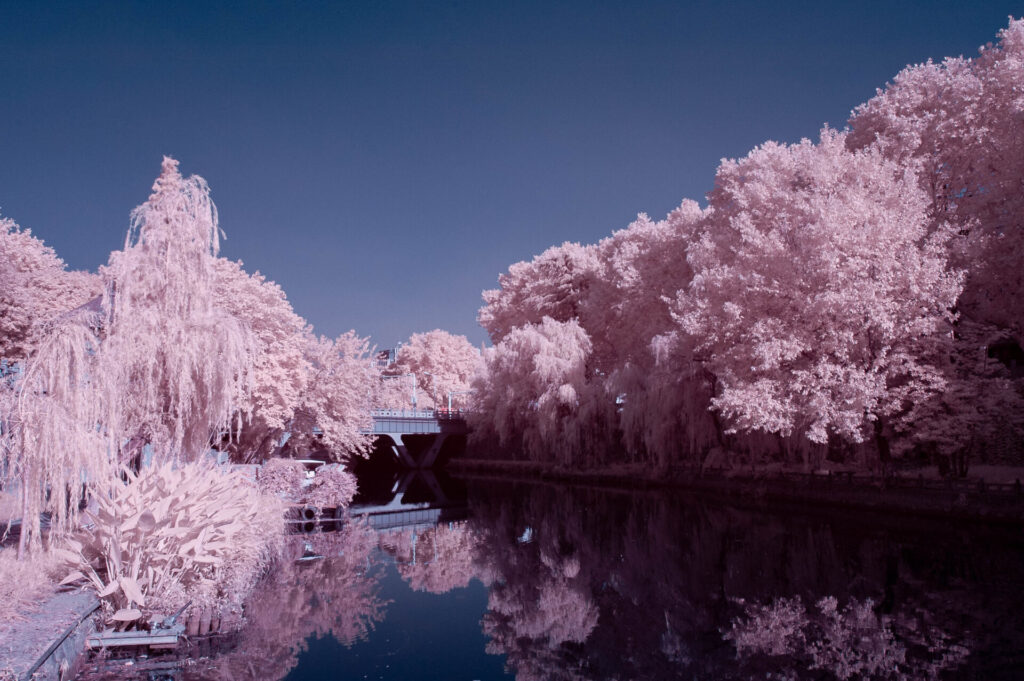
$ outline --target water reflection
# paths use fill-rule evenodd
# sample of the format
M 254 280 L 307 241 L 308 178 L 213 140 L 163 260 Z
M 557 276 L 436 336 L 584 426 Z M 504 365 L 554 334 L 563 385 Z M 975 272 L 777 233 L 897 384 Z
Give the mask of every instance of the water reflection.
M 767 605 L 752 604 L 744 608 L 744 615 L 734 618 L 725 638 L 733 642 L 740 657 L 748 666 L 760 656 L 771 658 L 769 665 L 783 670 L 786 677 L 795 677 L 798 669 L 829 671 L 837 679 L 886 678 L 903 678 L 910 672 L 919 678 L 936 678 L 941 672 L 956 670 L 967 654 L 967 648 L 952 641 L 942 629 L 930 626 L 927 631 L 904 630 L 899 640 L 894 631 L 899 628 L 889 616 L 879 615 L 871 598 L 861 601 L 853 599 L 841 610 L 835 597 L 822 598 L 810 610 L 797 598 L 780 598 Z M 929 655 L 907 660 L 907 646 L 920 633 L 930 639 Z
M 751 511 L 684 499 L 678 494 L 618 492 L 476 480 L 463 483 L 442 477 L 431 480 L 394 479 L 358 501 L 362 523 L 344 521 L 339 532 L 300 536 L 297 552 L 266 582 L 246 610 L 248 622 L 229 649 L 209 650 L 173 678 L 323 679 L 314 640 L 326 636 L 364 657 L 406 654 L 374 643 L 374 627 L 393 617 L 411 640 L 425 636 L 429 629 L 467 624 L 485 638 L 465 642 L 500 658 L 517 681 L 607 679 L 847 679 L 1018 678 L 1024 642 L 1024 618 L 1018 604 L 1024 580 L 1024 550 L 1019 531 L 910 521 L 850 513 L 828 517 Z M 430 594 L 432 609 L 463 599 L 473 586 L 485 590 L 479 605 L 446 610 L 451 621 L 435 621 L 411 604 L 415 593 Z M 381 595 L 381 570 L 400 576 L 408 589 L 390 592 L 394 603 Z M 430 660 L 422 660 L 421 678 L 433 678 Z M 499 678 L 500 672 L 474 672 L 470 678 Z M 327 666 L 345 663 L 334 648 Z M 416 654 L 454 655 L 444 650 Z
M 437 594 L 444 594 L 454 589 L 467 587 L 472 579 L 484 577 L 477 559 L 479 537 L 467 520 L 439 525 L 420 531 L 414 529 L 394 530 L 380 534 L 379 544 L 385 553 L 393 557 L 399 573 L 413 590 Z
M 302 542 L 302 555 L 289 555 L 252 597 L 246 607 L 246 625 L 241 631 L 239 644 L 231 654 L 216 657 L 210 678 L 251 679 L 282 679 L 295 666 L 309 639 L 330 636 L 347 646 L 363 640 L 384 616 L 386 604 L 377 595 L 379 573 L 371 560 L 371 553 L 376 546 L 376 535 L 372 530 L 357 524 L 348 524 L 340 532 L 312 534 Z
M 385 614 L 388 603 L 379 597 L 380 565 L 372 558 L 377 546 L 377 534 L 364 524 L 352 522 L 340 527 L 335 531 L 295 535 L 272 573 L 261 582 L 244 606 L 244 621 L 237 630 L 205 637 L 195 637 L 173 654 L 144 659 L 94 659 L 80 679 L 174 679 L 202 681 L 215 679 L 269 681 L 285 678 L 296 665 L 311 641 L 328 636 L 347 646 L 364 641 Z
M 403 470 L 374 475 L 364 475 L 361 479 L 362 487 L 347 512 L 348 517 L 364 520 L 372 528 L 380 531 L 426 529 L 437 525 L 465 519 L 468 513 L 465 485 L 443 473 L 429 470 Z
M 376 623 L 383 619 L 387 604 L 377 596 L 380 571 L 370 557 L 376 546 L 376 533 L 363 525 L 352 523 L 336 532 L 311 534 L 290 543 L 291 551 L 251 597 L 245 608 L 245 626 L 239 631 L 232 651 L 211 657 L 209 664 L 198 665 L 201 669 L 191 669 L 188 678 L 202 679 L 263 680 L 283 679 L 296 666 L 310 639 L 330 636 L 348 647 L 367 638 Z
M 667 494 L 626 494 L 536 486 L 488 484 L 471 488 L 473 526 L 478 535 L 478 562 L 487 569 L 491 581 L 488 611 L 482 620 L 492 652 L 507 655 L 507 665 L 519 681 L 536 679 L 681 678 L 1018 678 L 1024 626 L 1018 597 L 1024 578 L 1020 532 L 968 527 L 956 532 L 941 522 L 906 526 L 856 514 L 831 518 L 768 514 L 678 500 Z

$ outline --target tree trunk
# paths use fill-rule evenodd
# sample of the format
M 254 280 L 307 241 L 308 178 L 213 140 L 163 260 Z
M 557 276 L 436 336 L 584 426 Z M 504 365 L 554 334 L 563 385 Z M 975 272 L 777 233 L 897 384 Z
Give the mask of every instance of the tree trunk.
M 726 447 L 725 436 L 723 427 L 717 411 L 712 408 L 709 412 L 713 425 L 715 437 L 718 447 L 725 451 Z M 713 398 L 717 390 L 717 376 L 705 368 L 701 368 L 705 377 L 709 384 L 711 397 Z M 699 452 L 697 456 L 699 467 L 703 472 L 703 457 Z
M 27 546 L 28 507 L 28 493 L 24 477 L 21 482 L 22 510 L 22 515 L 17 556 L 19 560 L 23 560 L 26 554 Z
M 883 477 L 888 474 L 891 460 L 891 452 L 888 440 L 883 433 L 884 429 L 884 425 L 881 417 L 876 417 L 874 424 L 874 437 L 880 465 Z
M 974 447 L 974 436 L 973 432 L 967 444 L 955 451 L 951 457 L 952 471 L 952 475 L 959 478 L 966 478 L 968 470 L 970 455 Z

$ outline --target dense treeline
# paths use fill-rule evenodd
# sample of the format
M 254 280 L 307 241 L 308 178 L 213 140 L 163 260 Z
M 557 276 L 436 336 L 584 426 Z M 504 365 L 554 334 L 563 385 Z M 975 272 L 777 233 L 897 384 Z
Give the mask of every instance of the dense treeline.
M 500 289 L 485 292 L 479 319 L 495 345 L 485 353 L 486 370 L 477 377 L 478 437 L 523 457 L 580 465 L 627 461 L 665 465 L 781 461 L 816 466 L 827 460 L 874 468 L 904 454 L 952 464 L 963 475 L 969 457 L 1018 461 L 1024 444 L 1022 323 L 1024 228 L 1024 21 L 1011 21 L 995 46 L 987 45 L 975 59 L 958 58 L 908 67 L 873 98 L 853 111 L 846 131 L 822 130 L 818 143 L 764 144 L 738 160 L 723 160 L 704 208 L 689 199 L 659 222 L 645 216 L 595 245 L 564 244 L 511 267 L 499 279 Z

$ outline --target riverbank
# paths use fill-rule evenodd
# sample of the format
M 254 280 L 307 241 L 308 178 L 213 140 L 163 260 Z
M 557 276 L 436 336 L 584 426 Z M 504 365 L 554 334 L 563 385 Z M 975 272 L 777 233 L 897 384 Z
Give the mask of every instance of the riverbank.
M 576 470 L 549 463 L 471 459 L 452 459 L 447 466 L 455 474 L 482 475 L 629 489 L 681 489 L 743 505 L 785 505 L 811 508 L 830 507 L 916 514 L 922 516 L 1018 525 L 1024 524 L 1024 495 L 1017 477 L 1013 482 L 990 482 L 981 477 L 974 479 L 934 479 L 915 471 L 885 478 L 843 471 L 804 473 L 777 471 L 704 471 L 675 467 L 660 471 L 639 465 L 622 465 L 600 469 Z M 1007 480 L 1007 472 L 1002 470 L 1001 480 Z
M 4 623 L 0 653 L 0 681 L 21 681 L 31 679 L 37 681 L 56 681 L 73 677 L 85 654 L 85 638 L 95 630 L 95 624 L 91 616 L 99 606 L 99 601 L 92 592 L 61 592 L 41 601 L 35 611 L 25 615 L 23 620 Z

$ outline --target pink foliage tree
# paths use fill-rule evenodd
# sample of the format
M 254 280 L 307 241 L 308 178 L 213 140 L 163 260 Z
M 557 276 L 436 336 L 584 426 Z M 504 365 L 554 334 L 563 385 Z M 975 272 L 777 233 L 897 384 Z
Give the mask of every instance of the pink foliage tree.
M 59 315 L 82 305 L 99 295 L 103 285 L 97 275 L 81 271 L 68 271 L 52 249 L 33 236 L 29 230 L 22 230 L 10 219 L 0 219 L 0 358 L 10 362 L 23 361 L 30 355 L 35 342 L 43 331 L 45 324 Z
M 306 321 L 295 313 L 281 288 L 258 273 L 247 274 L 240 263 L 220 258 L 215 262 L 216 278 L 215 295 L 217 307 L 243 322 L 253 336 L 254 351 L 249 392 L 238 395 L 238 401 L 250 415 L 242 429 L 228 447 L 239 461 L 261 461 L 272 453 L 294 418 L 296 408 L 308 387 L 313 369 L 306 352 L 310 333 Z
M 58 534 L 68 529 L 73 514 L 67 511 L 81 500 L 81 485 L 75 474 L 85 470 L 95 475 L 106 473 L 100 435 L 85 425 L 97 416 L 96 404 L 81 392 L 97 339 L 91 326 L 73 327 L 66 324 L 73 311 L 98 295 L 102 285 L 97 275 L 82 271 L 68 271 L 53 251 L 9 219 L 0 219 L 0 359 L 8 372 L 13 364 L 25 365 L 31 357 L 30 370 L 0 377 L 0 465 L 9 481 L 51 479 L 50 489 L 25 483 L 15 485 L 25 523 L 18 550 L 23 553 L 31 539 L 40 535 L 39 513 L 49 506 L 53 511 L 52 523 Z M 51 445 L 68 442 L 81 444 L 59 457 L 50 456 Z M 70 345 L 73 349 L 70 355 L 60 352 Z
M 240 396 L 248 392 L 255 344 L 248 329 L 242 321 L 216 306 L 217 256 L 221 235 L 207 183 L 197 176 L 182 178 L 176 161 L 167 157 L 148 201 L 134 210 L 124 250 L 112 253 L 108 266 L 101 271 L 108 283 L 104 299 L 104 335 L 97 372 L 108 408 L 103 422 L 115 442 L 151 443 L 161 456 L 191 460 L 206 452 L 212 439 L 241 427 Z
M 692 271 L 685 257 L 686 250 L 703 223 L 704 213 L 695 202 L 686 200 L 663 220 L 654 222 L 644 213 L 625 229 L 618 231 L 598 244 L 597 253 L 601 263 L 600 276 L 589 286 L 589 294 L 581 305 L 588 329 L 594 331 L 603 330 L 595 348 L 600 364 L 610 368 L 631 365 L 650 366 L 654 358 L 650 345 L 651 339 L 673 329 L 673 320 L 668 298 L 674 298 L 677 291 L 687 286 L 692 278 Z
M 456 335 L 438 329 L 424 333 L 416 333 L 399 349 L 396 362 L 388 370 L 387 374 L 399 376 L 410 373 L 415 374 L 417 383 L 421 388 L 421 404 L 426 403 L 437 409 L 446 406 L 448 394 L 453 393 L 451 402 L 454 409 L 466 405 L 470 382 L 482 365 L 481 354 L 463 335 Z M 402 380 L 389 379 L 388 387 L 407 387 Z M 435 394 L 438 404 L 433 403 Z
M 544 316 L 539 324 L 529 324 L 514 328 L 497 345 L 484 351 L 485 371 L 473 382 L 476 393 L 474 423 L 482 430 L 496 435 L 500 445 L 517 448 L 521 446 L 531 458 L 542 458 L 555 451 L 563 463 L 579 462 L 582 453 L 609 441 L 609 433 L 601 428 L 608 426 L 612 402 L 598 390 L 591 389 L 588 363 L 593 347 L 589 336 L 575 319 L 563 323 Z
M 848 152 L 843 135 L 825 130 L 818 146 L 806 141 L 792 147 L 767 143 L 740 161 L 725 161 L 719 170 L 714 191 L 709 195 L 711 214 L 709 227 L 688 254 L 696 273 L 687 292 L 679 296 L 676 307 L 682 330 L 695 339 L 694 350 L 721 382 L 712 404 L 739 430 L 804 435 L 813 442 L 825 443 L 832 433 L 854 442 L 862 441 L 870 427 L 880 437 L 883 418 L 896 416 L 944 386 L 944 376 L 937 361 L 950 336 L 953 306 L 960 289 L 959 275 L 947 269 L 944 229 L 928 234 L 926 200 L 913 175 L 871 150 Z
M 604 281 L 606 266 L 598 247 L 568 243 L 550 248 L 529 262 L 514 263 L 499 279 L 500 289 L 484 292 L 485 305 L 477 316 L 496 346 L 484 353 L 485 370 L 474 383 L 475 418 L 480 438 L 495 433 L 502 447 L 525 447 L 530 457 L 543 457 L 557 451 L 563 463 L 591 460 L 605 447 L 595 445 L 613 441 L 614 399 L 606 382 L 607 368 L 595 350 L 606 350 L 607 312 L 593 302 L 595 291 Z
M 96 427 L 105 415 L 104 404 L 94 382 L 99 339 L 92 324 L 67 320 L 54 326 L 41 338 L 23 372 L 11 387 L 0 387 L 0 408 L 0 453 L 6 476 L 19 492 L 22 523 L 19 539 L 19 557 L 24 557 L 28 549 L 39 547 L 41 539 L 40 515 L 45 511 L 51 512 L 50 537 L 60 537 L 71 532 L 83 494 L 83 481 L 104 482 L 116 471 L 108 436 Z
M 1021 446 L 1024 441 L 1024 387 L 1020 378 L 1014 378 L 1000 361 L 987 352 L 994 333 L 991 325 L 961 319 L 957 324 L 953 350 L 946 360 L 946 389 L 914 405 L 901 424 L 907 436 L 900 445 L 905 449 L 917 448 L 934 456 L 942 468 L 948 467 L 949 474 L 965 477 L 972 458 L 988 461 L 1019 461 Z
M 106 286 L 99 311 L 84 309 L 51 322 L 17 383 L 15 411 L 9 418 L 14 442 L 8 449 L 8 465 L 21 485 L 25 530 L 21 535 L 21 548 L 38 539 L 38 514 L 45 509 L 54 513 L 57 535 L 67 530 L 76 513 L 84 474 L 92 485 L 104 482 L 115 464 L 138 454 L 144 444 L 151 444 L 159 457 L 194 460 L 207 450 L 212 440 L 229 431 L 238 414 L 236 398 L 247 390 L 251 359 L 251 341 L 246 327 L 214 306 L 214 263 L 220 236 L 215 210 L 205 181 L 198 177 L 182 178 L 175 161 L 166 157 L 150 198 L 132 213 L 132 223 L 123 251 L 112 253 L 109 265 L 101 270 Z
M 975 59 L 959 57 L 907 67 L 870 101 L 856 108 L 850 120 L 851 132 L 846 142 L 851 148 L 878 147 L 888 158 L 917 171 L 918 181 L 930 201 L 929 212 L 933 226 L 948 222 L 957 226 L 960 238 L 955 245 L 960 264 L 966 264 L 967 280 L 959 306 L 966 317 L 1024 333 L 1024 245 L 1018 235 L 1024 227 L 1024 137 L 1018 133 L 1024 112 L 1024 20 L 1013 20 L 999 34 L 999 44 L 983 46 Z
M 67 275 L 51 250 L 4 222 L 0 247 L 18 253 L 10 262 L 0 263 L 0 279 L 30 320 L 2 338 L 7 347 L 27 347 L 23 339 L 31 337 L 31 354 L 17 378 L 5 377 L 0 397 L 3 464 L 10 478 L 20 483 L 25 531 L 21 534 L 23 546 L 39 542 L 39 512 L 52 511 L 55 535 L 68 531 L 76 515 L 84 481 L 96 486 L 112 475 L 118 464 L 133 461 L 148 444 L 158 460 L 190 461 L 201 457 L 212 447 L 227 444 L 239 460 L 259 460 L 271 453 L 288 431 L 295 446 L 316 446 L 335 453 L 361 453 L 368 448 L 367 427 L 376 378 L 367 355 L 366 341 L 350 333 L 333 340 L 318 338 L 293 311 L 280 288 L 258 275 L 250 276 L 237 264 L 217 258 L 221 236 L 216 210 L 204 179 L 182 176 L 174 160 L 166 157 L 149 199 L 135 210 L 123 251 L 114 252 L 101 272 L 104 293 L 96 305 L 80 305 L 90 292 L 88 275 Z M 19 292 L 37 286 L 36 299 Z
M 619 426 L 625 448 L 635 460 L 644 460 L 662 465 L 721 444 L 721 426 L 709 408 L 714 389 L 714 377 L 704 366 L 693 362 L 689 347 L 681 340 L 671 306 L 679 291 L 688 287 L 694 275 L 686 256 L 687 250 L 704 226 L 705 212 L 693 201 L 686 200 L 664 220 L 653 221 L 643 214 L 631 225 L 599 243 L 599 253 L 604 264 L 603 275 L 593 286 L 584 308 L 594 342 L 600 376 L 606 377 L 608 392 L 618 397 Z
M 310 445 L 315 441 L 327 451 L 337 456 L 350 455 L 364 455 L 370 450 L 371 438 L 363 432 L 372 426 L 371 411 L 378 382 L 377 373 L 371 362 L 368 341 L 350 331 L 333 340 L 308 334 L 304 350 L 305 356 L 311 367 L 310 379 L 296 406 L 295 415 L 289 426 L 294 445 Z
M 659 223 L 642 216 L 632 226 L 591 248 L 570 244 L 552 248 L 528 263 L 513 264 L 497 291 L 488 291 L 479 318 L 497 345 L 486 357 L 487 375 L 478 380 L 481 432 L 506 443 L 518 432 L 531 457 L 568 448 L 565 458 L 579 461 L 579 432 L 620 434 L 630 456 L 660 464 L 729 447 L 764 448 L 759 432 L 824 444 L 834 437 L 857 444 L 871 438 L 883 459 L 889 456 L 888 438 L 950 381 L 947 358 L 961 274 L 949 261 L 950 227 L 929 218 L 927 195 L 919 188 L 916 173 L 874 149 L 849 151 L 845 135 L 826 130 L 819 144 L 764 145 L 742 160 L 723 162 L 707 211 L 688 201 Z M 557 372 L 535 370 L 549 354 L 569 354 L 577 347 L 572 381 Z M 551 338 L 555 322 L 580 331 L 587 342 Z M 588 445 L 587 458 L 601 459 Z
M 253 336 L 254 354 L 248 393 L 239 396 L 243 411 L 249 415 L 236 441 L 228 444 L 236 458 L 245 461 L 259 461 L 269 455 L 288 432 L 295 438 L 294 443 L 317 441 L 337 455 L 364 452 L 367 439 L 360 431 L 368 426 L 372 397 L 375 392 L 376 373 L 372 369 L 366 340 L 351 331 L 333 340 L 316 336 L 307 322 L 295 313 L 282 289 L 258 273 L 248 275 L 240 264 L 218 258 L 216 265 L 217 283 L 215 293 L 218 306 L 241 321 Z
M 584 246 L 568 242 L 560 246 L 551 247 L 531 261 L 516 263 L 509 268 L 509 272 L 499 277 L 500 288 L 483 292 L 485 306 L 479 311 L 478 320 L 496 344 L 514 329 L 527 324 L 539 324 L 545 316 L 563 323 L 579 317 L 581 304 L 601 269 L 595 246 Z
M 218 307 L 242 322 L 253 337 L 253 357 L 248 392 L 239 394 L 240 409 L 248 415 L 241 430 L 227 446 L 235 459 L 242 461 L 262 461 L 279 447 L 286 434 L 290 434 L 292 448 L 316 445 L 337 456 L 366 452 L 367 438 L 361 431 L 369 426 L 369 416 L 375 390 L 376 374 L 372 369 L 366 340 L 350 332 L 334 340 L 316 336 L 307 322 L 295 313 L 282 289 L 259 274 L 247 274 L 239 263 L 218 259 L 215 264 L 217 278 L 215 292 Z
M 907 67 L 873 98 L 853 111 L 847 143 L 851 148 L 877 147 L 886 157 L 914 170 L 929 201 L 928 212 L 933 230 L 946 221 L 956 226 L 957 234 L 951 245 L 951 261 L 966 272 L 964 290 L 956 305 L 961 317 L 948 370 L 949 389 L 915 410 L 907 428 L 916 444 L 932 450 L 964 475 L 971 450 L 991 460 L 1017 460 L 1024 442 L 1020 405 L 1024 399 L 1024 384 L 1018 372 L 998 365 L 998 346 L 1020 347 L 1024 337 L 1024 249 L 1018 236 L 1024 225 L 1024 195 L 1021 190 L 1024 173 L 1024 141 L 1018 133 L 1024 110 L 1024 20 L 1011 20 L 995 45 L 985 45 L 974 59 L 959 57 Z
M 377 389 L 374 400 L 374 406 L 378 408 L 395 409 L 408 409 L 412 407 L 413 385 L 420 386 L 419 379 L 409 372 L 399 372 L 393 364 L 379 373 Z M 419 403 L 419 390 L 417 390 L 416 398 Z

